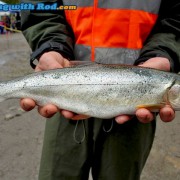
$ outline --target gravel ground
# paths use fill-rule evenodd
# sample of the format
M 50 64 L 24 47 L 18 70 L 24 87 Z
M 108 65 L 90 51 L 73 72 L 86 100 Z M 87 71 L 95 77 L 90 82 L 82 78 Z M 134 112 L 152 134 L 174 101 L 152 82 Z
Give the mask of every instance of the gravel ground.
M 0 104 L 0 180 L 36 180 L 38 176 L 38 171 L 42 146 L 43 136 L 44 131 L 45 119 L 39 116 L 35 110 L 27 113 L 22 111 L 19 107 L 19 100 L 8 100 Z M 171 123 L 162 123 L 159 119 L 157 125 L 157 130 L 154 144 L 146 165 L 142 174 L 141 180 L 180 180 L 180 113 L 177 113 L 176 119 Z M 34 72 L 29 65 L 29 58 L 30 50 L 24 38 L 21 33 L 16 34 L 0 35 L 0 81 L 11 79 L 20 76 Z

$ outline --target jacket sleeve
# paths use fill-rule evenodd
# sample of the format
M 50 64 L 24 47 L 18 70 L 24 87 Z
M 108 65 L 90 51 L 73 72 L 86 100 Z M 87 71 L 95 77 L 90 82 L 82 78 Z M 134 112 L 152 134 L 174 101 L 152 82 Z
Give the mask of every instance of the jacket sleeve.
M 180 4 L 179 0 L 162 0 L 161 9 L 160 7 L 159 17 L 155 26 L 140 53 L 140 57 L 136 60 L 135 64 L 139 64 L 139 63 L 143 62 L 152 57 L 165 57 L 169 59 L 171 66 L 171 71 L 175 72 L 179 72 L 180 70 Z
M 28 10 L 24 11 L 24 9 L 21 13 L 21 28 L 24 35 L 32 50 L 33 51 L 34 51 L 39 48 L 44 44 L 47 42 L 54 42 L 58 43 L 66 49 L 64 53 L 62 49 L 62 54 L 65 54 L 70 59 L 74 59 L 73 50 L 73 41 L 74 37 L 73 33 L 71 29 L 68 25 L 65 19 L 64 11 L 62 10 L 36 10 L 36 8 L 33 10 Z M 63 4 L 62 0 L 53 0 L 49 1 L 45 0 L 41 1 L 37 0 L 21 0 L 21 3 L 30 3 L 34 5 L 41 2 L 49 4 L 57 3 L 57 7 L 58 7 Z

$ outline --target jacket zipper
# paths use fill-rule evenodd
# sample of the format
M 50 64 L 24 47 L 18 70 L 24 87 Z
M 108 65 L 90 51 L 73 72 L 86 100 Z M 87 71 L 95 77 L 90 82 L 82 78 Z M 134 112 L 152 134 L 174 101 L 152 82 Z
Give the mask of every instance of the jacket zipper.
M 92 31 L 91 44 L 91 60 L 94 61 L 95 59 L 95 54 L 94 39 L 94 27 L 96 14 L 96 10 L 98 5 L 98 0 L 94 0 L 93 11 L 92 27 Z

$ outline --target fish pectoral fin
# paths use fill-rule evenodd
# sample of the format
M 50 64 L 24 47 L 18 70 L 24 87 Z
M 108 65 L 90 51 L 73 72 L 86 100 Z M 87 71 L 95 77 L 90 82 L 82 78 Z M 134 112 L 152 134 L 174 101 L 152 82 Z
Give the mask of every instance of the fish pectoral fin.
M 90 116 L 79 114 L 74 116 L 70 119 L 75 120 L 84 120 L 90 118 Z
M 164 108 L 164 104 L 163 103 L 161 104 L 153 104 L 145 105 L 141 104 L 143 105 L 138 105 L 136 108 L 138 109 L 143 108 L 147 109 L 153 112 L 154 111 L 156 111 L 162 108 L 163 106 Z

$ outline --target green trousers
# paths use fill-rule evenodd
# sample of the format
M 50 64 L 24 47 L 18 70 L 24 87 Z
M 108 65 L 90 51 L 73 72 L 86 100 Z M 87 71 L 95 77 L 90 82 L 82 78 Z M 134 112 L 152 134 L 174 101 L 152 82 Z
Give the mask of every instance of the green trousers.
M 88 180 L 90 167 L 92 170 L 92 175 L 94 180 L 139 180 L 141 172 L 148 156 L 153 142 L 155 131 L 155 121 L 148 124 L 139 123 L 135 118 L 128 122 L 122 125 L 118 124 L 113 120 L 90 119 L 78 122 L 65 119 L 57 114 L 52 118 L 47 120 L 46 125 L 44 141 L 39 176 L 39 180 Z

